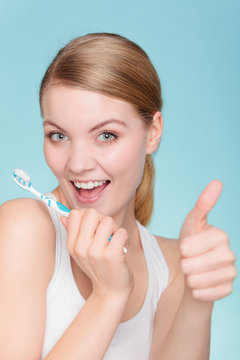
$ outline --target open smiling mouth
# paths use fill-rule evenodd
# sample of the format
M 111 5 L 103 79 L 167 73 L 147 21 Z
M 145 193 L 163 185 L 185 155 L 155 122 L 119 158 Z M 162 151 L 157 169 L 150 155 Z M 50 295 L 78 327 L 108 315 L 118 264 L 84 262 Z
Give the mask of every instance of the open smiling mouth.
M 94 202 L 98 200 L 103 194 L 103 193 L 106 188 L 110 183 L 109 179 L 104 182 L 99 182 L 96 187 L 93 182 L 93 185 L 94 187 L 90 189 L 87 188 L 83 189 L 80 185 L 73 182 L 70 183 L 72 183 L 77 200 L 81 202 L 81 203 L 85 203 Z

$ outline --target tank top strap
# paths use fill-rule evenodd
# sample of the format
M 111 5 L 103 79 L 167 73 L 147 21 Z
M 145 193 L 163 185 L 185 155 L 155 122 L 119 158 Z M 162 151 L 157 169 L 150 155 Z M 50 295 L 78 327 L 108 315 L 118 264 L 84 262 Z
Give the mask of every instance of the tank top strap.
M 55 280 L 57 279 L 59 271 L 61 267 L 61 260 L 63 252 L 62 250 L 63 244 L 63 231 L 61 227 L 64 226 L 61 224 L 60 217 L 61 215 L 54 209 L 50 208 L 52 207 L 47 206 L 48 210 L 49 210 L 56 234 L 55 238 L 56 238 L 55 262 L 54 272 L 47 289 L 51 289 L 51 293 L 54 292 L 56 285 L 57 287 L 57 283 Z M 50 198 L 50 199 L 57 200 L 55 196 L 51 193 L 49 192 L 44 194 L 46 196 Z
M 138 220 L 137 222 L 140 233 L 147 266 L 149 275 L 149 286 L 154 285 L 150 291 L 152 295 L 152 304 L 156 307 L 162 293 L 166 289 L 168 284 L 169 270 L 165 259 L 156 238 L 151 234 L 147 228 L 142 225 Z

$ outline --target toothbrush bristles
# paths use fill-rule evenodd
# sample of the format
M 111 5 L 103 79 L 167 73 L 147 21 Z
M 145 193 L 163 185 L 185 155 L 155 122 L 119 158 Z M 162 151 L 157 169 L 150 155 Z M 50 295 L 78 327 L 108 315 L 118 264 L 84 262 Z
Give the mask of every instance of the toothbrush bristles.
M 13 179 L 19 183 L 19 185 L 22 185 L 24 187 L 31 187 L 31 179 L 25 171 L 21 169 L 15 169 L 13 173 Z

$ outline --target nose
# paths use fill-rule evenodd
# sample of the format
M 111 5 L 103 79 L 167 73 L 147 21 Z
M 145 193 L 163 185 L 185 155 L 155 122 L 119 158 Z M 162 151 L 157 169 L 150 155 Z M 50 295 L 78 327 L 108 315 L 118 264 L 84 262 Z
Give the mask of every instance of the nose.
M 96 166 L 96 161 L 92 153 L 92 151 L 90 147 L 85 144 L 78 142 L 79 143 L 72 144 L 69 152 L 68 159 L 68 170 L 74 174 L 79 174 L 88 171 L 93 170 Z

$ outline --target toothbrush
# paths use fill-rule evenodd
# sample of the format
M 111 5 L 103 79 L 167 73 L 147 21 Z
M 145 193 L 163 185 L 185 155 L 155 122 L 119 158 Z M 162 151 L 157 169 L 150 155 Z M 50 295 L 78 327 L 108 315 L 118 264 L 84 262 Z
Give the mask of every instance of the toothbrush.
M 20 169 L 15 169 L 12 175 L 12 177 L 16 184 L 23 188 L 23 189 L 27 190 L 31 192 L 48 206 L 54 209 L 59 213 L 64 216 L 68 217 L 70 212 L 70 209 L 69 209 L 65 206 L 59 202 L 49 198 L 44 195 L 40 193 L 33 187 L 31 183 L 31 179 L 27 173 L 24 170 Z M 127 253 L 128 249 L 124 247 L 124 253 Z M 112 234 L 108 240 L 109 241 L 110 241 L 113 235 Z
M 27 190 L 31 192 L 48 206 L 54 209 L 60 213 L 62 215 L 68 217 L 70 212 L 70 209 L 69 209 L 62 204 L 40 193 L 32 186 L 31 179 L 25 171 L 21 169 L 15 169 L 12 175 L 12 177 L 16 184 L 23 188 L 23 189 Z

